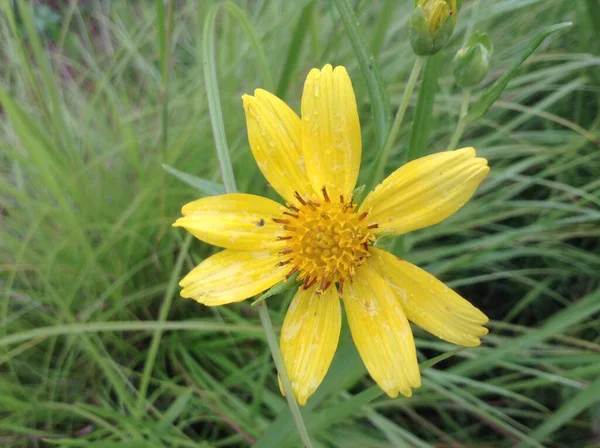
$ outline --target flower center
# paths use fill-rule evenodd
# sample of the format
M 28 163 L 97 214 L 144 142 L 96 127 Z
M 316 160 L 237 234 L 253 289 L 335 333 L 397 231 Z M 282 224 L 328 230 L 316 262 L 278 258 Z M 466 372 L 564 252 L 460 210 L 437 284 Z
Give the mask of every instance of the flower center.
M 287 278 L 297 272 L 305 290 L 317 283 L 317 292 L 323 292 L 334 283 L 338 284 L 341 290 L 344 281 L 352 278 L 358 268 L 369 255 L 368 247 L 375 239 L 373 229 L 377 228 L 377 224 L 369 223 L 367 219 L 367 213 L 359 214 L 355 213 L 356 206 L 352 201 L 346 202 L 341 195 L 337 201 L 330 198 L 325 187 L 322 189 L 324 200 L 318 200 L 315 195 L 312 199 L 303 198 L 296 192 L 297 205 L 287 204 L 289 210 L 284 212 L 289 218 L 274 220 L 284 225 L 285 235 L 279 238 L 286 241 L 286 246 L 282 253 L 287 258 L 280 265 L 290 264 L 292 268 Z

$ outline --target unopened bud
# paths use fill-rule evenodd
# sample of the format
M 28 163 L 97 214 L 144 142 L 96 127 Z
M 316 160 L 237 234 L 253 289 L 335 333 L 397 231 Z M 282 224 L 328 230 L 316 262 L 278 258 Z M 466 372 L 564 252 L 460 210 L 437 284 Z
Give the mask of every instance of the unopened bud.
M 461 48 L 457 53 L 454 59 L 454 75 L 456 83 L 461 87 L 465 88 L 474 86 L 482 81 L 488 73 L 490 59 L 493 49 L 493 45 L 489 36 L 487 33 L 481 33 L 476 31 L 470 37 L 465 47 Z
M 435 54 L 448 42 L 455 28 L 457 11 L 458 7 L 457 0 L 415 0 L 415 8 L 409 20 L 410 39 L 413 50 L 418 56 L 426 56 Z

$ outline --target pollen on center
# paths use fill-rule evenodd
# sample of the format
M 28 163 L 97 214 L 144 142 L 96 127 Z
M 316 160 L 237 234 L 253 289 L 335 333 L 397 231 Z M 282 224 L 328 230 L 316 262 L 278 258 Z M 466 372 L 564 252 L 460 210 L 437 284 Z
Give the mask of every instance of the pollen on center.
M 322 198 L 313 197 L 307 198 L 295 193 L 297 204 L 287 204 L 288 209 L 284 212 L 286 219 L 274 219 L 274 221 L 283 225 L 285 235 L 278 238 L 286 241 L 286 248 L 281 252 L 283 259 L 279 265 L 290 265 L 291 269 L 287 278 L 298 272 L 298 279 L 302 281 L 305 289 L 317 284 L 317 292 L 322 292 L 337 283 L 341 290 L 345 281 L 351 279 L 359 267 L 369 255 L 368 247 L 376 239 L 373 230 L 378 227 L 376 223 L 369 223 L 366 212 L 359 215 L 355 212 L 356 206 L 351 199 L 347 202 L 342 195 L 332 199 L 324 186 Z

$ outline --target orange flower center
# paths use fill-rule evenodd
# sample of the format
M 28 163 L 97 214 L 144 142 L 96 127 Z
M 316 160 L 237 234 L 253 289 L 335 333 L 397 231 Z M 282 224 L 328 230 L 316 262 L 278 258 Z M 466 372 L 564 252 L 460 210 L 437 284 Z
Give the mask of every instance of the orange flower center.
M 303 198 L 296 192 L 297 205 L 288 204 L 287 219 L 275 219 L 275 221 L 284 224 L 285 236 L 279 238 L 286 241 L 286 247 L 282 252 L 284 259 L 279 265 L 291 264 L 292 268 L 287 278 L 299 271 L 299 280 L 303 281 L 305 289 L 317 284 L 317 292 L 322 292 L 335 283 L 342 287 L 344 281 L 352 278 L 358 268 L 369 255 L 368 246 L 376 239 L 373 231 L 378 225 L 368 222 L 366 212 L 360 215 L 355 212 L 356 205 L 352 201 L 346 202 L 342 196 L 337 200 L 332 200 L 323 187 L 323 200 Z

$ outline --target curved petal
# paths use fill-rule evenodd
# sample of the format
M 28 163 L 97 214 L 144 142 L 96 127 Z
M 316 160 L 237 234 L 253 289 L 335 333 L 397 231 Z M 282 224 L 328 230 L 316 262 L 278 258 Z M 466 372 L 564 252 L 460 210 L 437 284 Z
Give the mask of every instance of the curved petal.
M 300 288 L 297 292 L 286 314 L 281 332 L 280 345 L 284 363 L 291 382 L 294 393 L 299 404 L 304 405 L 309 397 L 314 393 L 324 378 L 334 356 L 338 343 L 341 327 L 341 307 L 336 288 L 332 286 L 322 293 L 318 294 L 315 285 L 307 290 Z
M 354 91 L 349 77 L 344 67 L 339 66 L 334 69 L 328 63 L 322 70 L 314 69 L 310 71 L 305 82 L 301 105 L 302 113 L 302 147 L 309 179 L 315 191 L 321 197 L 323 186 L 327 187 L 331 194 L 342 194 L 345 198 L 349 198 L 355 186 L 359 172 L 361 155 L 361 132 Z
M 208 197 L 186 204 L 182 209 L 183 218 L 179 218 L 172 226 L 182 227 L 201 240 L 213 245 L 236 250 L 256 250 L 280 248 L 285 244 L 276 238 L 284 234 L 282 225 L 272 221 L 283 217 L 281 205 L 269 199 L 249 194 L 227 194 L 225 195 Z
M 472 147 L 458 150 L 438 153 L 414 160 L 403 166 L 390 175 L 367 196 L 360 208 L 360 213 L 369 212 L 368 221 L 378 224 L 377 235 L 389 234 L 398 235 L 438 223 L 450 216 L 468 201 L 489 171 L 486 159 L 475 157 L 475 151 Z
M 463 346 L 472 347 L 480 345 L 479 337 L 489 333 L 482 325 L 488 322 L 488 317 L 432 275 L 412 264 L 402 260 L 383 250 L 371 247 L 370 252 L 369 264 L 382 276 L 398 295 L 405 313 L 409 320 L 438 337 L 452 343 Z
M 283 279 L 291 268 L 277 265 L 280 259 L 278 254 L 268 251 L 239 251 L 227 249 L 204 260 L 181 280 L 180 285 L 182 287 L 181 296 L 185 298 L 191 298 L 207 306 L 214 306 L 241 301 L 264 291 Z
M 256 89 L 253 96 L 247 95 L 242 96 L 247 123 L 249 143 L 255 159 L 261 171 L 267 180 L 280 195 L 289 202 L 295 202 L 294 194 L 295 190 L 303 196 L 310 196 L 313 191 L 307 176 L 302 155 L 301 144 L 301 121 L 297 114 L 281 100 L 265 90 Z
M 380 276 L 365 264 L 359 268 L 355 277 L 344 285 L 343 299 L 353 340 L 368 371 L 377 384 L 393 399 L 399 392 L 407 397 L 412 395 L 412 388 L 420 386 L 420 374 L 416 354 L 416 350 L 410 325 L 394 292 Z

